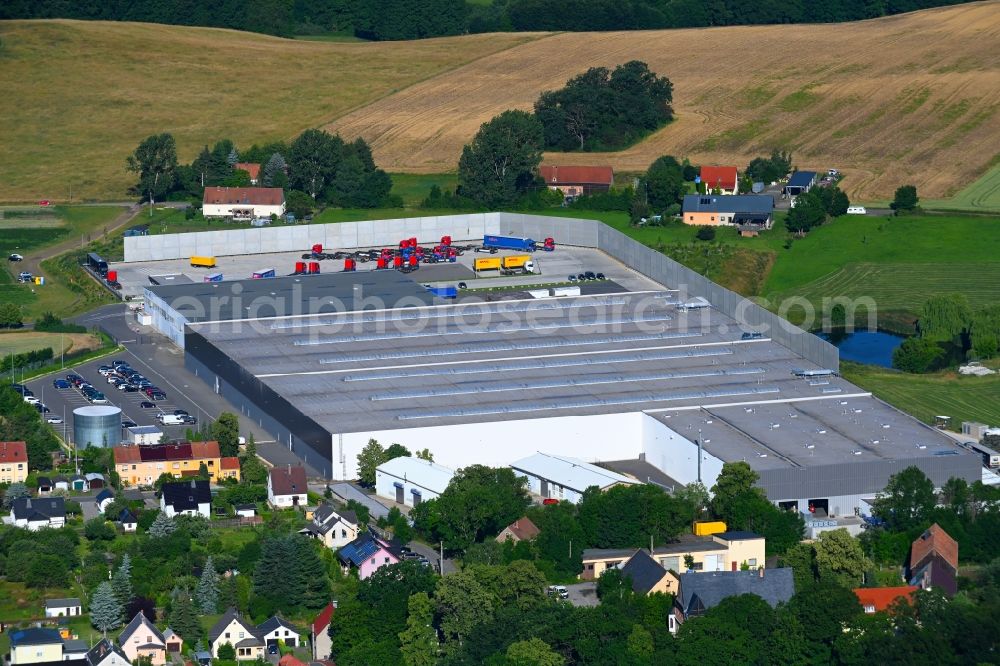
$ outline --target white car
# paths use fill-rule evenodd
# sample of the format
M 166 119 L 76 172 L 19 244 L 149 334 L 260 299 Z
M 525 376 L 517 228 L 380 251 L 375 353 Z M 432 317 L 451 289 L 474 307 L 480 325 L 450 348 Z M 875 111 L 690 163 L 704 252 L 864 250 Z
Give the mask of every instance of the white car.
M 27 403 L 33 405 L 39 404 L 41 401 L 37 398 L 33 396 L 26 396 L 22 399 Z
M 46 422 L 54 425 L 63 423 L 63 419 L 59 417 L 48 417 L 47 419 L 46 417 Z
M 13 253 L 8 256 L 8 261 L 15 262 L 19 262 L 23 260 L 23 256 L 17 253 Z

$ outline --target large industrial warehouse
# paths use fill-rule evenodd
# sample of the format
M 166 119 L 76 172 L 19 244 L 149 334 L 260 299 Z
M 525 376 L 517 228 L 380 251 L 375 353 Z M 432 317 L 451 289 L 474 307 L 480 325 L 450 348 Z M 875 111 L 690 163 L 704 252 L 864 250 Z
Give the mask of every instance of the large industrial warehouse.
M 560 243 L 595 248 L 618 263 L 623 279 L 637 271 L 640 278 L 621 283 L 657 287 L 556 298 L 461 299 L 449 303 L 430 297 L 420 284 L 394 271 L 364 272 L 146 289 L 163 332 L 176 340 L 181 321 L 187 367 L 309 464 L 335 480 L 356 477 L 356 456 L 370 438 L 434 452 L 435 461 L 453 469 L 475 463 L 503 465 L 540 451 L 595 461 L 641 459 L 682 484 L 700 480 L 710 487 L 726 461 L 746 460 L 761 476 L 760 484 L 772 500 L 795 508 L 823 507 L 832 515 L 852 514 L 861 500 L 881 490 L 889 476 L 912 464 L 921 467 L 938 485 L 953 475 L 972 481 L 980 479 L 980 461 L 932 428 L 894 409 L 837 376 L 836 349 L 597 222 L 494 214 L 482 217 L 487 232 L 556 237 Z M 307 294 L 337 296 L 320 314 L 285 306 L 251 316 L 252 300 L 305 289 Z M 218 308 L 216 299 L 235 290 L 245 298 L 238 307 Z M 425 243 L 450 223 L 437 217 Z M 383 230 L 388 237 L 405 235 L 402 226 Z M 376 236 L 371 245 L 389 242 Z

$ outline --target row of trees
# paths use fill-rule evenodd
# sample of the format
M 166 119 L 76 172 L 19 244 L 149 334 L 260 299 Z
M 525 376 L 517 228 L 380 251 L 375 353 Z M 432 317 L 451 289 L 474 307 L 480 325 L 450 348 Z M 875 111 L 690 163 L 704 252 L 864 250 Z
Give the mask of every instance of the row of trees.
M 154 200 L 172 196 L 200 200 L 205 186 L 250 187 L 250 174 L 235 167 L 240 161 L 262 164 L 259 185 L 267 187 L 291 188 L 286 194 L 287 207 L 301 211 L 317 204 L 366 208 L 399 203 L 390 199 L 391 177 L 376 166 L 369 146 L 362 138 L 347 143 L 338 135 L 333 135 L 321 130 L 309 129 L 287 145 L 280 142 L 251 147 L 241 153 L 229 139 L 221 140 L 210 148 L 206 145 L 190 165 L 178 164 L 176 142 L 170 133 L 147 136 L 126 160 L 126 168 L 139 176 L 133 191 L 144 199 Z
M 518 31 L 575 31 L 651 29 L 729 25 L 839 22 L 872 18 L 952 3 L 942 0 L 901 0 L 861 3 L 850 0 L 834 0 L 824 3 L 794 3 L 761 0 L 745 3 L 729 0 L 706 3 L 695 0 L 505 0 L 488 4 L 458 0 L 385 0 L 375 3 L 358 0 L 195 0 L 180 4 L 159 0 L 9 0 L 0 7 L 0 19 L 33 18 L 64 18 L 150 22 L 230 28 L 279 35 L 348 32 L 367 39 L 402 40 L 475 32 Z
M 590 68 L 584 73 L 569 80 L 562 89 L 543 92 L 534 105 L 535 116 L 541 121 L 545 148 L 550 150 L 571 151 L 601 151 L 622 149 L 670 121 L 674 115 L 671 107 L 673 86 L 668 78 L 656 76 L 643 61 L 630 61 L 610 70 L 603 67 Z
M 964 294 L 935 295 L 924 302 L 918 314 L 917 335 L 908 338 L 893 352 L 893 366 L 906 372 L 923 373 L 939 369 L 947 363 L 952 349 L 971 359 L 982 360 L 993 358 L 1000 353 L 1000 305 L 994 304 L 973 308 Z
M 789 210 L 785 223 L 788 230 L 792 232 L 805 233 L 815 227 L 823 224 L 830 218 L 845 215 L 850 204 L 847 195 L 836 186 L 829 187 L 814 187 L 808 192 L 795 198 L 794 207 Z
M 51 454 L 59 449 L 59 444 L 50 427 L 43 423 L 41 415 L 35 407 L 24 402 L 23 397 L 8 385 L 1 385 L 0 390 L 0 441 L 25 441 L 30 469 L 48 469 L 51 465 Z M 47 349 L 50 359 L 52 350 Z

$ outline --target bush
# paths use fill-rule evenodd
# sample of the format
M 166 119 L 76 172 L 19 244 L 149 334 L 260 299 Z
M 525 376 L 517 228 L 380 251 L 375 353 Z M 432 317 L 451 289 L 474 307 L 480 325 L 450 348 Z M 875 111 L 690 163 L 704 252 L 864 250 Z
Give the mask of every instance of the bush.
M 87 331 L 86 327 L 76 324 L 67 324 L 50 312 L 46 312 L 34 323 L 34 330 L 41 332 L 66 333 L 84 333 Z
M 944 357 L 944 350 L 934 342 L 920 338 L 912 337 L 905 340 L 893 353 L 893 367 L 897 369 L 912 373 L 926 373 L 935 369 Z
M 696 239 L 703 241 L 710 241 L 715 239 L 716 235 L 716 231 L 715 227 L 711 226 L 701 226 L 696 234 Z

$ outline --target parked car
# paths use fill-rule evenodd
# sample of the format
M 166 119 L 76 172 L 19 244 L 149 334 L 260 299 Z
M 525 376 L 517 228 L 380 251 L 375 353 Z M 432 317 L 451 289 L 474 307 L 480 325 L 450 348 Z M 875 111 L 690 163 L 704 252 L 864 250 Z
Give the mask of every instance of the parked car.
M 138 392 L 138 386 L 131 384 L 126 383 L 121 389 L 122 391 L 127 392 Z
M 556 597 L 560 599 L 567 599 L 569 595 L 566 587 L 562 585 L 550 585 L 547 589 L 548 594 Z
M 587 280 L 596 280 L 597 278 L 596 274 L 595 273 L 591 271 L 587 271 L 584 275 Z
M 124 416 L 121 421 L 121 426 L 124 428 L 131 428 L 137 426 L 136 422 Z
M 63 423 L 63 419 L 62 418 L 53 416 L 54 417 L 48 417 L 45 419 L 47 423 L 54 425 L 62 424 Z
M 13 253 L 8 256 L 8 261 L 14 262 L 18 262 L 23 261 L 23 256 L 19 254 L 15 253 Z
M 559 503 L 559 500 L 558 500 L 554 498 L 546 498 L 542 501 L 543 505 L 554 505 Z
M 51 409 L 47 407 L 44 403 L 39 403 L 34 406 L 41 414 L 51 413 Z
M 18 278 L 19 282 L 28 282 L 33 280 L 33 275 L 29 272 L 23 271 L 19 273 Z
M 155 409 L 156 405 L 152 402 L 147 401 L 144 401 L 140 402 L 140 408 L 147 409 Z
M 159 401 L 166 400 L 167 398 L 166 394 L 161 391 L 156 391 L 148 395 L 150 399 L 155 401 Z
M 63 379 L 55 379 L 53 382 L 54 388 L 59 389 L 70 389 L 70 384 L 67 380 Z
M 48 200 L 39 200 L 38 205 L 43 207 L 47 207 L 51 205 L 51 202 Z
M 37 398 L 33 396 L 29 395 L 25 395 L 23 398 L 24 402 L 34 405 L 39 404 L 41 401 Z
M 606 278 L 605 274 L 599 272 L 599 273 L 596 274 L 596 279 L 599 280 L 605 280 Z
M 571 282 L 577 282 L 578 280 L 577 276 L 575 275 L 569 275 L 568 277 L 568 281 Z
M 174 415 L 183 416 L 188 416 L 189 412 L 183 409 L 175 409 L 173 412 Z

